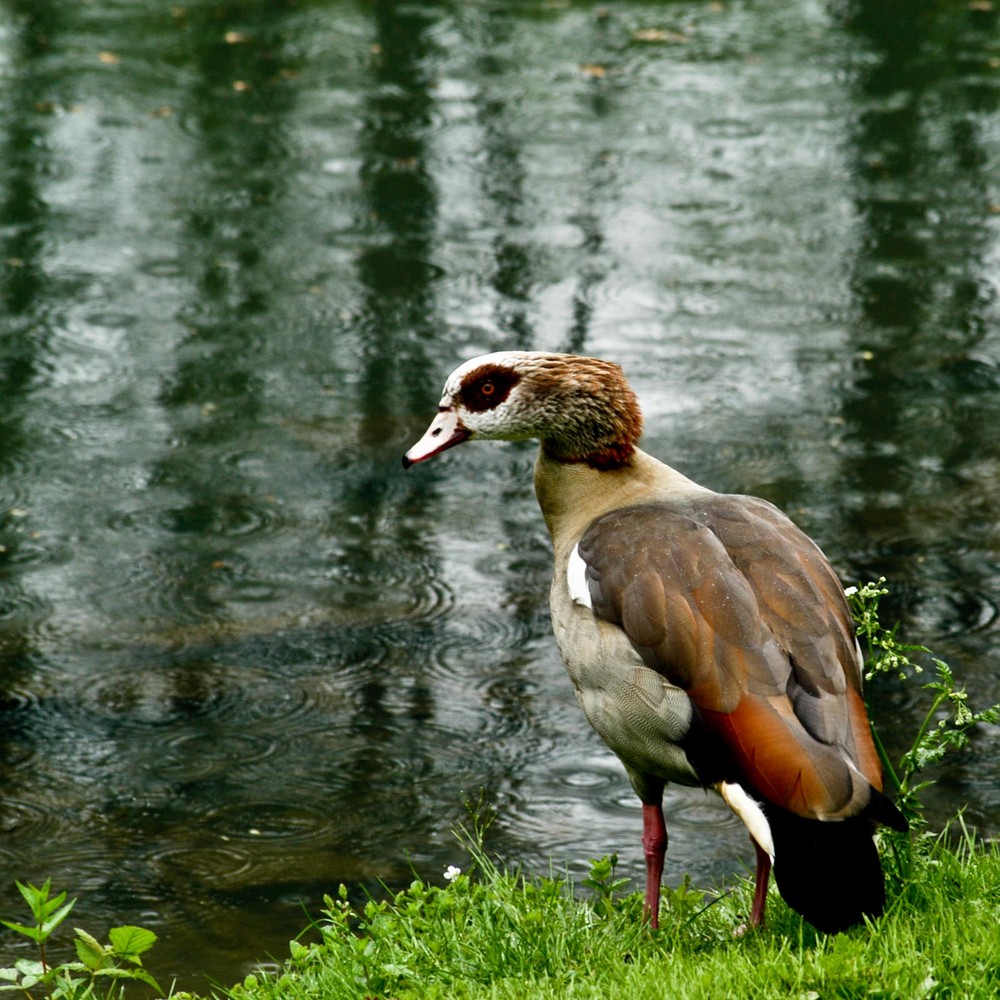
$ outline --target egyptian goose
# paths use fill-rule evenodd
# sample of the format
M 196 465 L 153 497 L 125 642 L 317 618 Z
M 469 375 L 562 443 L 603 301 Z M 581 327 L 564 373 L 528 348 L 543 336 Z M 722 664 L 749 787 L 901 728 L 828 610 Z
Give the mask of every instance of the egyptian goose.
M 882 776 L 861 693 L 861 659 L 843 589 L 821 550 L 778 509 L 760 498 L 714 493 L 637 448 L 643 424 L 638 403 L 619 366 L 602 360 L 561 354 L 509 351 L 476 357 L 459 366 L 447 380 L 436 418 L 402 460 L 406 469 L 468 439 L 540 440 L 533 484 L 555 550 L 550 602 L 554 633 L 581 707 L 592 726 L 623 763 L 642 807 L 646 870 L 645 915 L 657 927 L 660 885 L 667 840 L 661 800 L 667 781 L 716 789 L 746 825 L 756 849 L 756 878 L 750 925 L 763 925 L 770 870 L 786 902 L 819 929 L 834 933 L 882 913 L 885 885 L 873 836 L 876 820 L 903 831 L 907 821 L 882 793 Z

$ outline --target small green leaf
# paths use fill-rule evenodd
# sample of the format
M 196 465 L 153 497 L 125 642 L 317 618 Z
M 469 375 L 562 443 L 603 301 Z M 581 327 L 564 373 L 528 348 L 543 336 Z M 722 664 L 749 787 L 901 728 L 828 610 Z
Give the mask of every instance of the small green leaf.
M 163 991 L 153 976 L 145 970 L 141 969 L 132 970 L 133 974 L 133 979 L 143 982 L 150 986 L 159 993 L 163 994 Z
M 59 1000 L 64 997 L 68 1000 L 79 1000 L 87 995 L 89 991 L 83 989 L 86 980 L 80 977 L 73 977 L 65 973 L 65 966 L 52 971 L 60 971 L 64 972 L 56 981 L 51 993 L 52 1000 Z
M 75 928 L 77 938 L 75 944 L 77 955 L 85 967 L 90 970 L 99 970 L 107 964 L 107 949 L 91 935 L 80 928 Z
M 55 912 L 50 915 L 47 913 L 41 927 L 42 932 L 48 937 L 56 927 L 60 925 L 75 905 L 76 899 L 71 900 Z M 62 893 L 57 899 L 57 901 L 64 899 L 66 894 Z
M 110 967 L 93 972 L 94 978 L 102 978 L 116 980 L 130 980 L 143 982 L 160 992 L 162 991 L 153 976 L 145 970 L 140 968 L 132 969 L 117 967 Z
M 46 917 L 62 904 L 66 898 L 67 893 L 64 891 L 51 899 L 46 898 L 40 901 L 40 908 Z M 48 885 L 50 880 L 47 880 L 46 889 Z
M 23 935 L 36 942 L 41 942 L 44 938 L 43 933 L 39 927 L 31 927 L 5 920 L 0 920 L 0 923 L 12 930 Z
M 34 986 L 44 978 L 46 971 L 45 967 L 40 961 L 24 959 L 20 959 L 15 963 L 15 967 L 21 975 L 21 988 L 27 990 Z
M 130 960 L 140 965 L 139 956 L 151 948 L 157 939 L 157 935 L 152 931 L 140 927 L 130 926 L 112 928 L 109 932 L 109 938 L 113 952 L 116 956 Z
M 14 881 L 16 886 L 34 915 L 38 916 L 37 911 L 48 895 L 52 879 L 48 879 L 41 889 L 38 888 L 31 884 L 24 884 L 18 881 Z

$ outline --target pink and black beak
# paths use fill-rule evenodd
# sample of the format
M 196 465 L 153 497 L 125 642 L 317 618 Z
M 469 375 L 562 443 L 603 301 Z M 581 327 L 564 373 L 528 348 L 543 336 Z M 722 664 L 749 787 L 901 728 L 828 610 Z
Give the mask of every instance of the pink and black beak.
M 466 440 L 471 436 L 471 432 L 461 424 L 454 409 L 447 407 L 440 409 L 422 438 L 403 455 L 402 462 L 404 469 L 428 459 Z

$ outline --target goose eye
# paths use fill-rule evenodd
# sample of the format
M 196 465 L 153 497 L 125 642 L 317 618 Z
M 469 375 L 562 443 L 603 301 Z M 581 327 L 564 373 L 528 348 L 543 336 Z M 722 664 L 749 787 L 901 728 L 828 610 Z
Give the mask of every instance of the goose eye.
M 484 412 L 495 408 L 503 404 L 514 387 L 520 380 L 520 375 L 512 370 L 495 365 L 484 365 L 466 377 L 459 392 L 460 403 L 471 412 Z

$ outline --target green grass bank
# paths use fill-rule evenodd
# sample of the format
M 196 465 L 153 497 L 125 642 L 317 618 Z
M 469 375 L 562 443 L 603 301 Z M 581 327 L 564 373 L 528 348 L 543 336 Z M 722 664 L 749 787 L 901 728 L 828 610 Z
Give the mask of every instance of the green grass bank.
M 772 885 L 766 929 L 738 934 L 752 899 L 752 879 L 743 880 L 722 895 L 706 895 L 686 885 L 665 895 L 661 929 L 653 933 L 641 919 L 641 894 L 617 895 L 609 863 L 596 863 L 582 899 L 564 879 L 523 877 L 497 867 L 473 846 L 471 868 L 439 887 L 415 880 L 409 889 L 356 912 L 341 898 L 329 899 L 324 917 L 311 929 L 312 944 L 294 943 L 281 972 L 253 975 L 227 993 L 235 1000 L 295 1000 L 391 998 L 693 998 L 894 998 L 995 997 L 1000 995 L 1000 852 L 996 844 L 978 844 L 959 819 L 944 835 L 916 837 L 909 860 L 910 878 L 900 880 L 893 851 L 886 852 L 890 903 L 879 921 L 833 937 L 815 931 L 783 903 Z

